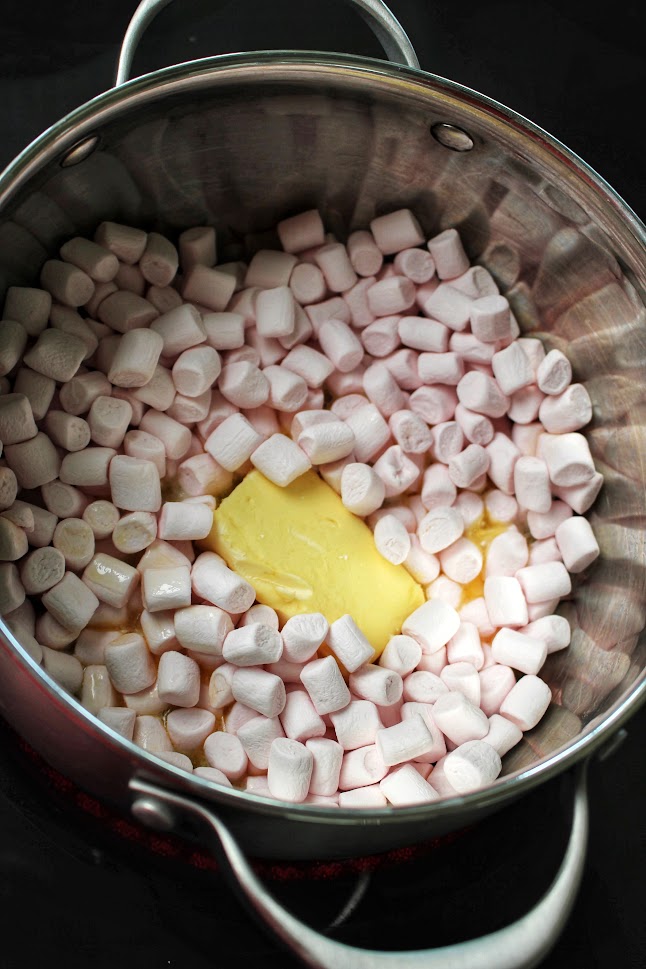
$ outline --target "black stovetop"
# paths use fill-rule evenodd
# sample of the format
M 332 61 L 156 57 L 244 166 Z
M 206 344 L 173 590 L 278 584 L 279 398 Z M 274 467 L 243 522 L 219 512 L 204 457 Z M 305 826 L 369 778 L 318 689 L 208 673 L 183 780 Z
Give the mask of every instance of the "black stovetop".
M 261 933 L 238 905 L 217 873 L 201 871 L 181 859 L 165 858 L 114 833 L 115 822 L 81 807 L 83 799 L 60 787 L 0 723 L 0 969 L 36 969 L 46 965 L 71 969 L 159 969 L 202 969 L 242 965 L 289 969 L 296 964 Z M 642 217 L 646 211 L 641 146 L 644 80 L 642 3 L 622 3 L 608 11 L 583 0 L 503 0 L 454 3 L 449 0 L 392 0 L 391 6 L 414 42 L 423 69 L 457 80 L 509 105 L 551 132 L 594 166 Z M 315 875 L 273 882 L 277 895 L 300 916 L 331 933 L 348 944 L 388 948 L 440 945 L 491 931 L 524 913 L 546 888 L 558 867 L 568 827 L 568 783 L 559 779 L 449 843 L 426 847 L 420 856 L 361 874 L 349 869 L 330 881 Z M 642 747 L 646 710 L 628 724 L 628 739 L 610 759 L 590 765 L 591 839 L 583 884 L 572 918 L 543 969 L 633 969 L 644 964 L 643 876 L 646 859 L 642 817 L 646 801 Z M 131 0 L 91 3 L 27 1 L 4 5 L 0 37 L 0 166 L 47 126 L 111 84 L 120 37 L 136 4 Z M 165 10 L 151 28 L 137 61 L 139 71 L 227 50 L 269 48 L 334 49 L 381 57 L 380 49 L 361 20 L 340 0 L 308 5 L 290 0 L 190 0 Z

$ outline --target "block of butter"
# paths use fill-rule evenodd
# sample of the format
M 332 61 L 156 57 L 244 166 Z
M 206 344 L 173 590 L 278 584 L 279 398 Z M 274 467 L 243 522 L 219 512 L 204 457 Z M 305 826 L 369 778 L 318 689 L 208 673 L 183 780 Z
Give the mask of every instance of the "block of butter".
M 227 564 L 254 587 L 259 601 L 274 608 L 283 621 L 299 613 L 320 612 L 331 622 L 349 613 L 379 654 L 392 636 L 400 632 L 403 620 L 426 600 L 423 590 L 403 567 L 391 564 L 376 551 L 372 532 L 364 522 L 346 509 L 336 492 L 314 472 L 307 472 L 285 488 L 278 487 L 254 469 L 215 510 L 212 532 L 202 544 L 220 555 Z

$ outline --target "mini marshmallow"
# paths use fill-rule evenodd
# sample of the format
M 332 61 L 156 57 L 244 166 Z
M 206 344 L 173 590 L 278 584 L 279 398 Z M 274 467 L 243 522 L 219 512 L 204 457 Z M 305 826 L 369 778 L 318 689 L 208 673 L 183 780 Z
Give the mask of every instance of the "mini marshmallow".
M 386 498 L 391 498 L 401 494 L 408 490 L 420 476 L 420 464 L 405 454 L 399 445 L 393 445 L 386 450 L 377 460 L 374 465 L 374 470 L 384 482 Z
M 318 339 L 322 349 L 326 355 L 332 362 L 335 368 L 343 373 L 351 372 L 361 363 L 364 353 L 362 344 L 347 324 L 339 320 L 331 319 L 321 324 L 318 333 Z
M 554 536 L 541 540 L 537 540 L 533 542 L 529 551 L 529 557 L 528 562 L 522 563 L 532 565 L 552 561 L 561 561 L 562 557 Z
M 585 437 L 577 432 L 563 434 L 543 434 L 538 438 L 537 447 L 537 456 L 543 459 L 547 465 L 551 481 L 555 485 L 566 487 L 585 484 L 596 474 L 588 443 Z
M 555 531 L 555 539 L 564 564 L 568 572 L 577 574 L 585 570 L 600 554 L 599 546 L 591 526 L 587 519 L 577 515 L 566 519 L 559 524 Z
M 176 391 L 171 372 L 159 364 L 155 368 L 152 378 L 145 385 L 131 389 L 130 400 L 135 401 L 148 406 L 159 412 L 166 411 L 174 402 L 176 395 Z
M 550 615 L 535 620 L 518 631 L 541 640 L 546 644 L 548 655 L 569 645 L 571 637 L 570 623 L 563 616 Z
M 87 418 L 93 442 L 98 446 L 116 448 L 120 447 L 132 418 L 132 407 L 126 400 L 122 400 L 112 397 L 99 396 L 93 402 Z
M 313 758 L 313 768 L 309 789 L 311 794 L 323 796 L 330 796 L 336 793 L 339 783 L 339 778 L 343 756 L 343 749 L 340 744 L 333 740 L 317 736 L 307 740 L 305 744 Z
M 285 487 L 311 468 L 311 462 L 306 453 L 295 443 L 283 435 L 278 433 L 272 435 L 252 452 L 250 457 L 252 464 L 270 480 L 281 487 Z
M 431 253 L 419 248 L 408 248 L 397 253 L 393 264 L 398 274 L 406 276 L 418 285 L 426 283 L 434 276 L 436 267 Z
M 463 434 L 457 422 L 452 421 L 438 423 L 433 427 L 432 432 L 433 443 L 432 446 L 432 454 L 436 461 L 444 464 L 448 464 L 451 458 L 460 453 L 464 444 Z
M 45 416 L 50 405 L 57 385 L 54 380 L 34 371 L 27 367 L 20 367 L 14 382 L 14 392 L 24 394 L 29 400 L 35 420 L 40 420 Z M 0 349 L 0 370 L 4 368 L 1 366 L 3 349 Z M 8 326 L 7 321 L 3 321 L 3 326 Z M 61 390 L 61 396 L 65 388 L 66 384 Z
M 361 331 L 361 340 L 365 349 L 371 356 L 379 358 L 384 357 L 396 350 L 400 341 L 398 330 L 399 315 L 383 317 L 376 320 Z
M 367 745 L 367 746 L 346 752 L 343 757 L 339 779 L 339 790 L 347 791 L 376 784 L 388 773 L 388 768 L 384 763 L 381 755 L 376 745 Z
M 437 274 L 440 279 L 454 279 L 463 275 L 469 268 L 469 261 L 464 249 L 459 235 L 455 229 L 450 228 L 427 241 L 427 246 L 435 264 Z
M 440 563 L 438 558 L 434 555 L 428 553 L 423 550 L 416 535 L 410 535 L 411 546 L 409 552 L 403 564 L 407 570 L 417 582 L 423 585 L 428 585 L 438 577 L 440 569 Z
M 418 362 L 419 370 L 419 376 L 425 385 L 436 385 L 434 384 L 457 386 L 460 382 L 464 375 L 464 365 L 462 360 L 454 351 L 443 352 L 420 353 Z
M 136 718 L 136 714 L 134 710 L 129 710 L 122 707 L 105 707 L 97 711 L 97 716 L 100 721 L 108 727 L 128 740 L 133 739 Z
M 527 513 L 527 524 L 532 537 L 537 540 L 544 540 L 555 536 L 556 529 L 565 521 L 572 517 L 572 510 L 566 503 L 555 499 L 551 504 L 549 509 L 546 513 L 530 512 Z
M 459 453 L 450 457 L 448 463 L 449 476 L 456 486 L 462 488 L 468 488 L 488 471 L 490 463 L 490 455 L 483 447 L 477 444 L 470 444 Z
M 401 389 L 387 367 L 382 361 L 369 366 L 363 376 L 363 387 L 366 395 L 386 418 L 398 411 L 406 409 L 407 401 L 406 395 Z
M 509 720 L 497 714 L 493 714 L 489 719 L 489 730 L 483 741 L 493 747 L 501 758 L 522 739 L 522 731 L 514 724 Z
M 197 557 L 193 565 L 191 575 L 191 581 L 195 594 L 208 601 L 231 613 L 242 613 L 249 609 L 255 600 L 255 591 L 251 585 L 227 567 L 223 560 L 213 552 L 206 552 Z
M 206 538 L 210 532 L 213 524 L 213 517 L 211 509 L 205 504 L 181 502 L 166 502 L 162 507 L 158 525 L 158 532 L 159 538 L 169 541 L 178 541 L 185 540 L 196 541 Z
M 312 658 L 327 636 L 329 629 L 328 620 L 320 613 L 307 613 L 291 617 L 284 625 L 281 633 L 283 642 L 283 658 L 294 663 L 303 663 Z
M 283 411 L 290 413 L 299 410 L 305 403 L 308 391 L 308 387 L 304 379 L 291 371 L 280 366 L 271 365 L 264 368 L 263 373 L 269 383 L 269 392 L 268 405 L 276 410 Z
M 293 803 L 302 802 L 307 796 L 313 769 L 313 755 L 304 745 L 286 738 L 278 738 L 273 741 L 269 753 L 268 770 L 267 779 L 270 793 L 276 798 Z
M 480 708 L 471 703 L 463 693 L 455 691 L 451 691 L 438 698 L 433 707 L 433 717 L 438 727 L 449 740 L 458 745 L 462 744 L 471 740 L 480 740 L 487 734 L 489 726 L 487 717 Z
M 301 263 L 295 266 L 290 277 L 289 286 L 295 300 L 302 304 L 316 303 L 325 298 L 327 291 L 327 286 L 323 275 L 318 266 L 306 263 Z
M 527 510 L 542 513 L 548 512 L 552 503 L 549 475 L 547 465 L 540 458 L 529 456 L 520 456 L 514 466 L 514 489 L 519 505 Z
M 535 675 L 529 674 L 520 678 L 501 703 L 500 714 L 517 726 L 524 732 L 535 727 L 546 711 L 552 699 L 551 690 L 545 682 Z
M 38 595 L 48 590 L 61 581 L 65 573 L 65 560 L 61 551 L 47 546 L 30 552 L 23 560 L 20 567 L 20 578 L 25 590 L 28 595 Z
M 198 664 L 192 659 L 177 651 L 167 651 L 160 656 L 159 661 L 157 680 L 157 688 L 160 699 L 165 702 L 178 707 L 194 707 L 198 702 L 200 690 L 200 670 Z
M 259 623 L 252 623 L 233 630 L 228 633 L 224 640 L 222 651 L 223 656 L 228 662 L 240 667 L 254 667 L 276 662 L 281 658 L 283 649 L 281 635 L 269 626 Z
M 210 782 L 219 784 L 226 787 L 232 787 L 231 783 L 224 773 L 216 768 L 208 767 L 198 767 L 193 770 L 193 774 Z
M 480 574 L 483 564 L 483 558 L 482 553 L 475 543 L 462 536 L 450 546 L 439 553 L 439 558 L 442 570 L 447 578 L 461 585 L 466 585 L 475 579 Z
M 437 321 L 414 316 L 403 316 L 398 322 L 398 331 L 401 341 L 406 347 L 435 354 L 444 354 L 448 349 L 450 331 L 448 327 Z
M 429 671 L 418 668 L 412 672 L 403 680 L 403 695 L 405 702 L 416 702 L 431 705 L 441 696 L 447 692 L 448 688 L 438 675 Z
M 111 682 L 115 689 L 124 694 L 130 694 L 137 693 L 151 686 L 155 681 L 157 674 L 156 665 L 143 637 L 135 633 L 131 633 L 118 637 L 105 647 L 105 662 Z
M 515 341 L 508 346 L 494 354 L 491 363 L 494 376 L 502 393 L 509 397 L 534 382 L 534 372 L 529 359 L 518 341 Z
M 128 456 L 150 461 L 156 466 L 160 479 L 166 476 L 166 453 L 163 443 L 157 436 L 141 430 L 131 430 L 126 433 L 123 443 L 124 451 Z
M 91 431 L 89 424 L 83 419 L 58 410 L 50 410 L 45 418 L 44 429 L 54 444 L 68 451 L 74 452 L 83 450 L 90 443 Z
M 191 604 L 191 575 L 188 566 L 181 565 L 176 567 L 162 568 L 147 568 L 142 574 L 142 591 L 145 608 L 151 613 L 184 607 Z
M 355 441 L 354 435 L 350 427 L 341 421 L 313 424 L 306 428 L 298 435 L 297 444 L 305 453 L 312 464 L 317 465 L 331 463 L 346 457 L 352 452 Z
M 98 320 L 120 334 L 124 334 L 130 330 L 147 327 L 160 316 L 157 309 L 145 299 L 132 292 L 121 290 L 112 293 L 102 300 L 97 311 Z
M 208 688 L 208 699 L 210 706 L 214 709 L 221 709 L 230 705 L 233 701 L 232 684 L 233 676 L 237 668 L 236 666 L 225 662 L 214 670 L 211 675 Z
M 346 418 L 345 422 L 354 435 L 354 442 L 353 449 L 357 462 L 366 462 L 372 459 L 384 446 L 390 439 L 390 430 L 383 416 L 374 404 L 368 404 L 356 409 Z M 394 413 L 397 408 L 392 411 Z
M 593 413 L 592 404 L 588 392 L 582 384 L 572 384 L 560 395 L 546 397 L 540 405 L 538 416 L 546 431 L 550 433 L 559 434 L 577 431 L 590 422 Z
M 431 431 L 425 422 L 417 415 L 408 410 L 394 412 L 390 417 L 389 426 L 397 443 L 405 453 L 416 454 L 427 454 L 433 440 Z
M 306 742 L 310 738 L 319 738 L 324 736 L 326 732 L 326 724 L 317 713 L 306 691 L 301 689 L 293 689 L 287 693 L 284 707 L 281 713 L 280 718 L 285 735 L 290 739 Z
M 312 388 L 317 388 L 321 386 L 333 371 L 334 366 L 328 358 L 318 351 L 308 346 L 295 346 L 283 359 L 281 366 L 297 374 Z
M 425 315 L 443 324 L 453 331 L 461 331 L 465 329 L 469 322 L 473 300 L 459 290 L 448 283 L 442 283 L 435 288 L 433 279 L 428 285 L 430 291 L 424 292 L 425 287 L 419 288 L 417 296 L 417 302 Z
M 16 525 L 5 517 L 0 516 L 0 561 L 16 561 L 21 558 L 27 553 L 28 545 L 28 541 L 27 536 L 24 530 Z
M 540 390 L 547 395 L 554 396 L 562 394 L 571 382 L 572 376 L 572 367 L 566 356 L 559 349 L 551 349 L 538 366 L 536 373 L 536 382 Z
M 480 670 L 484 664 L 484 654 L 482 648 L 479 631 L 475 624 L 467 621 L 462 621 L 456 633 L 449 641 L 447 645 L 447 658 L 449 663 L 453 664 L 465 662 L 473 665 L 476 670 Z
M 484 597 L 490 621 L 495 626 L 523 626 L 527 624 L 527 603 L 523 589 L 517 578 L 504 575 L 490 575 L 485 579 L 484 588 Z
M 309 662 L 302 669 L 300 678 L 310 697 L 317 713 L 321 716 L 343 709 L 351 700 L 350 692 L 342 676 L 336 661 L 331 655 Z
M 405 619 L 402 625 L 402 634 L 411 636 L 421 643 L 423 652 L 433 653 L 445 646 L 458 630 L 460 623 L 460 618 L 455 609 L 438 599 L 434 599 L 426 602 Z
M 41 488 L 41 493 L 44 503 L 48 510 L 59 518 L 65 518 L 80 517 L 88 503 L 82 490 L 56 480 L 45 484 Z
M 470 371 L 462 377 L 457 385 L 457 395 L 463 406 L 474 412 L 488 417 L 497 418 L 505 414 L 509 406 L 509 399 L 504 395 L 494 378 L 484 373 L 476 371 Z
M 470 308 L 470 318 L 472 334 L 483 343 L 493 344 L 499 341 L 512 339 L 518 332 L 514 324 L 508 300 L 503 295 L 487 295 L 474 300 Z
M 53 619 L 69 630 L 77 634 L 88 624 L 99 604 L 98 598 L 74 573 L 67 571 L 61 581 L 42 595 L 41 601 Z
M 158 333 L 151 329 L 132 329 L 121 337 L 108 372 L 108 378 L 111 383 L 117 386 L 127 388 L 144 386 L 151 380 L 163 349 L 163 339 Z
M 408 277 L 395 275 L 384 278 L 376 282 L 367 289 L 366 295 L 369 309 L 376 317 L 389 316 L 400 313 L 404 313 L 414 305 L 415 299 L 415 285 Z
M 214 312 L 221 312 L 227 309 L 232 296 L 236 288 L 236 278 L 232 275 L 218 269 L 196 264 L 189 269 L 184 275 L 181 289 L 184 299 L 190 303 L 194 303 Z
M 233 414 L 216 427 L 205 441 L 204 448 L 217 463 L 229 471 L 235 471 L 247 461 L 251 455 L 262 443 L 262 438 L 242 414 Z
M 281 714 L 285 706 L 286 698 L 285 686 L 281 678 L 258 667 L 248 667 L 243 669 L 237 669 L 233 675 L 231 688 L 234 699 L 244 704 L 257 712 L 270 718 Z M 231 660 L 230 656 L 224 658 Z
M 178 466 L 177 475 L 179 484 L 183 491 L 191 496 L 197 496 L 205 493 L 218 495 L 229 490 L 232 483 L 232 474 L 221 466 L 208 454 L 200 454 L 186 459 Z
M 431 554 L 435 554 L 449 547 L 462 536 L 464 529 L 464 522 L 458 510 L 444 505 L 440 505 L 430 510 L 419 523 L 418 530 L 418 535 L 421 546 L 424 551 Z M 424 502 L 424 494 L 421 498 Z
M 571 592 L 571 581 L 565 566 L 560 562 L 549 562 L 541 564 L 528 566 L 521 569 L 516 573 L 516 577 L 521 586 L 526 599 L 529 604 L 540 603 L 566 596 Z
M 14 321 L 22 327 L 29 336 L 36 336 L 46 328 L 49 318 L 52 303 L 51 294 L 41 289 L 26 287 L 11 286 L 7 288 L 3 314 L 3 330 L 11 325 L 10 321 Z M 21 348 L 18 356 L 23 352 Z M 13 368 L 13 364 L 9 369 Z
M 6 446 L 4 450 L 4 457 L 8 466 L 14 472 L 19 488 L 24 489 L 34 489 L 50 482 L 57 478 L 62 468 L 62 462 L 51 440 L 43 432 L 39 432 L 29 440 Z
M 375 546 L 380 554 L 388 561 L 396 565 L 402 564 L 406 559 L 411 547 L 411 541 L 410 536 L 402 522 L 391 514 L 386 514 L 375 524 L 374 533 Z
M 484 500 L 485 508 L 490 520 L 499 523 L 510 523 L 515 521 L 518 515 L 518 504 L 515 498 L 511 495 L 506 494 L 496 488 L 488 491 L 484 494 Z
M 373 219 L 370 224 L 370 230 L 377 246 L 384 255 L 389 255 L 421 245 L 425 241 L 423 232 L 417 219 L 409 209 L 401 209 Z
M 45 262 L 41 269 L 40 278 L 41 286 L 56 300 L 66 306 L 75 307 L 81 306 L 89 301 L 94 291 L 94 282 L 87 273 L 72 264 L 52 259 Z
M 223 368 L 219 377 L 218 386 L 221 394 L 232 403 L 241 408 L 254 408 L 266 403 L 269 397 L 270 387 L 268 380 L 258 367 L 249 362 L 242 361 L 235 363 L 228 363 Z
M 102 602 L 114 608 L 120 608 L 125 605 L 138 584 L 139 580 L 139 575 L 136 569 L 114 557 L 104 553 L 98 553 L 86 567 L 82 577 L 85 584 L 97 597 Z
M 394 766 L 413 759 L 426 753 L 433 747 L 434 742 L 431 734 L 422 716 L 416 714 L 391 727 L 379 729 L 376 735 L 376 745 L 383 761 L 386 766 Z
M 402 697 L 403 689 L 403 682 L 400 674 L 383 666 L 376 666 L 372 664 L 367 664 L 350 674 L 349 685 L 353 694 L 363 699 L 368 700 L 379 706 L 387 707 L 398 703 Z
M 458 793 L 464 794 L 485 786 L 495 780 L 501 770 L 501 759 L 494 747 L 480 740 L 473 740 L 462 744 L 454 751 L 448 754 L 444 763 L 444 769 L 447 779 Z
M 172 378 L 178 393 L 191 398 L 199 397 L 211 388 L 221 372 L 221 361 L 218 352 L 210 346 L 203 345 L 189 348 L 181 353 L 174 364 L 172 370 Z
M 174 615 L 171 611 L 152 614 L 144 609 L 140 616 L 140 624 L 149 649 L 155 655 L 159 655 L 166 650 L 177 649 L 178 641 L 175 632 Z M 178 616 L 185 610 L 178 610 Z
M 286 285 L 265 289 L 261 289 L 258 293 L 256 301 L 256 324 L 257 332 L 260 336 L 270 338 L 288 337 L 293 331 L 295 324 L 295 306 L 294 299 L 291 289 Z
M 27 341 L 28 336 L 25 328 L 18 322 L 2 319 L 3 333 L 3 342 L 0 348 L 0 377 L 3 377 L 12 371 L 20 359 L 24 351 Z
M 385 496 L 385 486 L 383 481 L 369 465 L 352 461 L 343 468 L 341 480 L 341 495 L 344 505 L 356 515 L 365 516 L 377 510 L 383 503 Z
M 68 692 L 72 694 L 78 694 L 81 688 L 83 677 L 83 668 L 77 659 L 73 656 L 48 648 L 43 643 L 42 650 L 42 665 L 45 671 L 61 686 Z
M 490 460 L 488 472 L 488 476 L 496 487 L 507 495 L 512 495 L 514 487 L 514 471 L 516 462 L 520 456 L 520 452 L 507 435 L 496 431 L 492 440 L 486 448 Z
M 178 270 L 179 257 L 176 249 L 168 239 L 156 232 L 149 232 L 145 249 L 139 261 L 139 267 L 144 278 L 148 283 L 161 287 L 168 286 L 173 280 Z
M 18 568 L 13 563 L 7 562 L 0 562 L 0 615 L 5 617 L 20 608 L 25 601 L 26 593 L 19 576 Z
M 497 633 L 492 642 L 492 654 L 497 663 L 505 665 L 524 673 L 538 673 L 546 659 L 547 653 L 547 647 L 544 641 L 519 631 L 505 628 Z
M 371 660 L 374 654 L 374 649 L 359 628 L 350 615 L 346 614 L 335 621 L 331 623 L 327 639 L 328 645 L 350 674 L 358 669 L 362 664 Z
M 262 716 L 255 716 L 238 727 L 237 734 L 250 763 L 257 770 L 267 771 L 270 752 L 274 740 L 285 737 L 280 721 L 277 717 L 269 718 Z
M 198 264 L 210 267 L 215 266 L 217 253 L 217 243 L 215 229 L 210 226 L 201 226 L 188 229 L 179 234 L 178 245 L 180 261 L 183 272 Z
M 85 568 L 94 556 L 95 548 L 94 536 L 89 525 L 81 519 L 70 517 L 58 523 L 55 530 L 52 545 L 63 554 L 67 568 L 76 573 Z
M 239 348 L 244 345 L 244 336 L 245 322 L 242 314 L 230 312 L 221 312 L 217 313 L 203 313 L 203 321 L 208 345 L 217 351 L 224 351 Z
M 188 756 L 176 751 L 162 751 L 157 753 L 157 757 L 161 760 L 170 765 L 189 772 L 193 772 L 193 766 L 192 762 Z
M 143 460 L 123 455 L 117 455 L 110 461 L 109 474 L 109 481 L 113 503 L 119 508 L 128 511 L 140 511 L 157 512 L 161 507 L 161 491 L 159 475 L 156 467 L 151 461 Z
M 208 736 L 204 742 L 204 752 L 210 766 L 219 770 L 231 781 L 238 780 L 246 773 L 248 765 L 248 758 L 239 737 L 221 731 L 217 731 Z M 172 717 L 172 712 L 168 718 Z
M 379 665 L 385 669 L 393 671 L 403 677 L 414 670 L 422 657 L 422 648 L 417 641 L 410 636 L 404 636 L 398 635 L 389 639 L 378 661 Z
M 365 230 L 359 230 L 350 233 L 347 242 L 348 255 L 353 268 L 359 276 L 368 277 L 376 275 L 380 270 L 383 264 L 383 254 L 376 244 L 373 234 Z
M 385 796 L 388 802 L 395 807 L 406 806 L 428 803 L 437 800 L 440 795 L 420 774 L 414 765 L 407 764 L 390 773 L 379 783 L 379 789 Z
M 422 505 L 430 511 L 449 507 L 455 500 L 457 496 L 457 488 L 450 478 L 447 467 L 438 463 L 429 466 L 424 473 L 421 495 Z M 418 525 L 422 526 L 423 518 Z M 448 537 L 444 536 L 443 541 Z M 455 538 L 459 537 L 458 533 Z
M 24 394 L 13 393 L 0 396 L 0 440 L 5 446 L 19 443 L 29 440 L 37 434 L 37 430 L 30 402 Z
M 216 606 L 198 605 L 190 605 L 185 608 L 177 610 L 174 615 L 174 633 L 181 646 L 186 649 L 209 655 L 222 656 L 224 640 L 233 629 L 233 624 L 228 614 Z
M 511 421 L 521 425 L 526 425 L 536 421 L 539 414 L 541 406 L 545 398 L 543 394 L 536 386 L 532 384 L 514 392 L 510 397 L 510 404 L 507 415 Z
M 491 542 L 487 550 L 485 573 L 486 577 L 497 576 L 514 576 L 518 570 L 527 565 L 529 554 L 527 542 L 524 536 L 514 528 L 510 529 L 495 537 Z

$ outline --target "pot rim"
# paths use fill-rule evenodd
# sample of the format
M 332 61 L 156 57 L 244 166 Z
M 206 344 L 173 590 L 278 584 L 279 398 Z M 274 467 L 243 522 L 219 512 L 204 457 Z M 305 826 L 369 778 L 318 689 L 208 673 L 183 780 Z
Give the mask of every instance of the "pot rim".
M 26 147 L 0 174 L 0 210 L 54 154 L 62 160 L 83 140 L 100 133 L 101 125 L 113 119 L 124 107 L 137 106 L 167 94 L 208 87 L 214 77 L 250 68 L 315 69 L 327 73 L 370 77 L 399 84 L 410 89 L 411 83 L 436 92 L 482 113 L 518 137 L 524 138 L 579 177 L 607 208 L 608 203 L 635 244 L 635 255 L 646 246 L 646 226 L 615 190 L 593 168 L 556 138 L 517 112 L 468 87 L 433 74 L 376 59 L 347 54 L 286 50 L 223 54 L 161 68 L 98 95 L 52 125 Z M 158 777 L 160 772 L 204 800 L 231 808 L 247 808 L 255 813 L 307 822 L 326 822 L 343 826 L 351 822 L 383 826 L 459 814 L 462 807 L 477 808 L 498 807 L 550 779 L 603 746 L 646 699 L 646 669 L 604 714 L 593 718 L 576 738 L 529 767 L 500 778 L 483 790 L 419 806 L 358 810 L 273 802 L 249 792 L 225 788 L 162 761 L 104 725 L 62 688 L 32 659 L 0 617 L 0 632 L 13 660 L 29 670 L 49 699 L 63 706 L 68 716 L 82 721 L 83 728 L 109 746 L 117 748 L 144 771 L 147 767 Z

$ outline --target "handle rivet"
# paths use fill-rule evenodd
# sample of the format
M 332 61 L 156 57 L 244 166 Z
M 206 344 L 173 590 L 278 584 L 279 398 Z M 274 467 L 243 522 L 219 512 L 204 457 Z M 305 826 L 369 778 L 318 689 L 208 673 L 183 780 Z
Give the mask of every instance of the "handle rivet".
M 436 123 L 430 128 L 431 133 L 436 140 L 445 147 L 451 150 L 461 152 L 470 151 L 474 146 L 474 140 L 465 130 L 455 125 L 444 123 Z
M 167 831 L 173 829 L 175 820 L 172 812 L 168 806 L 161 802 L 151 797 L 139 797 L 133 802 L 131 810 L 135 818 L 148 827 L 158 830 Z
M 61 160 L 60 164 L 63 168 L 75 166 L 89 157 L 96 148 L 99 142 L 99 135 L 94 135 L 81 140 L 70 149 Z

